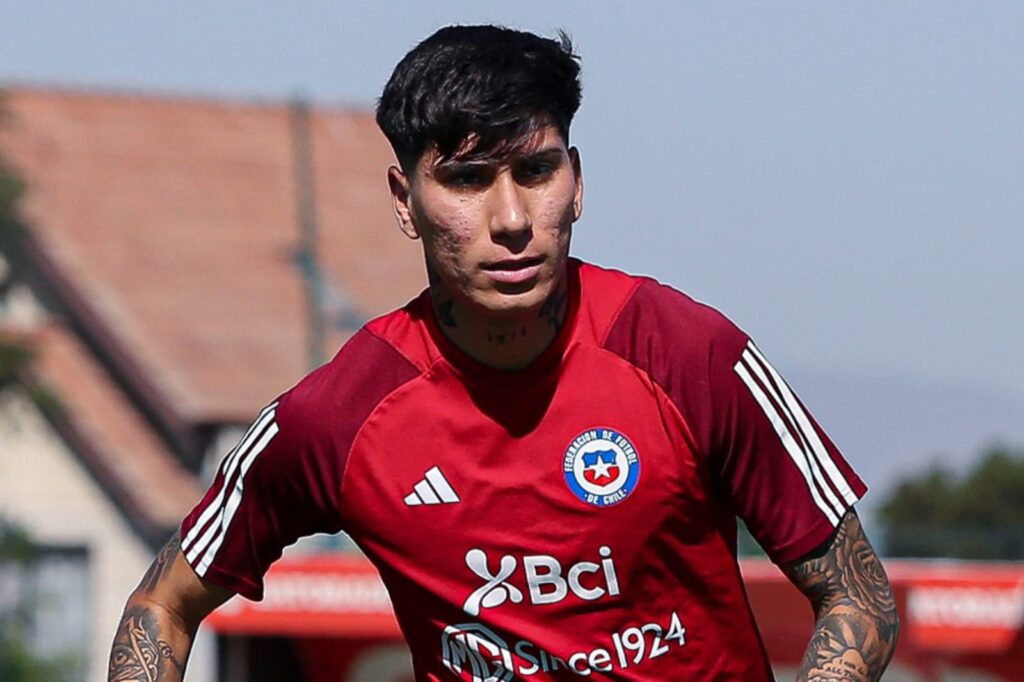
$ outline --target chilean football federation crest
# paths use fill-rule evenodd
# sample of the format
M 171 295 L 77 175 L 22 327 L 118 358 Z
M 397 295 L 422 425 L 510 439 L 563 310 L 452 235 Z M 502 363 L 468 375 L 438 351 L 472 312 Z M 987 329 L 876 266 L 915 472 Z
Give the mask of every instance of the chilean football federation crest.
M 640 464 L 638 454 L 631 441 L 624 435 L 614 430 L 605 428 L 587 429 L 575 437 L 565 452 L 563 459 L 563 469 L 567 485 L 574 495 L 584 502 L 601 507 L 617 504 L 635 491 L 640 472 Z

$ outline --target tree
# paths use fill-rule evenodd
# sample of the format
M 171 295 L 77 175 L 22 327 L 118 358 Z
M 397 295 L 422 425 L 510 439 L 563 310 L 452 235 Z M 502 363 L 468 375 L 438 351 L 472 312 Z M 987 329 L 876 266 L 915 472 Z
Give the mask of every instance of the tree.
M 33 621 L 32 614 L 38 595 L 23 588 L 26 580 L 38 566 L 39 548 L 25 531 L 0 517 L 0 579 L 8 589 L 0 595 L 0 679 L 4 682 L 54 682 L 80 678 L 81 661 L 74 655 L 43 657 L 33 651 L 28 636 Z M 26 185 L 0 156 L 0 253 L 10 257 L 16 255 L 18 239 L 24 234 L 24 227 L 18 217 L 17 206 Z M 23 342 L 0 338 L 0 391 L 17 380 L 34 359 L 34 350 Z M 29 395 L 39 403 L 39 395 L 46 402 L 47 396 L 44 389 L 29 389 Z M 0 92 L 0 126 L 6 121 Z M 0 277 L 0 296 L 4 282 Z
M 938 464 L 921 474 L 901 481 L 881 508 L 879 518 L 884 527 L 887 553 L 893 556 L 918 557 L 942 557 L 996 560 L 1024 560 L 1024 450 L 995 446 L 985 452 L 974 468 L 960 478 Z
M 0 234 L 10 231 L 19 230 L 16 207 L 25 190 L 25 183 L 13 169 L 0 156 Z M 6 122 L 7 116 L 3 106 L 3 93 L 0 91 L 0 126 Z
M 0 680 L 7 682 L 55 682 L 75 678 L 76 660 L 74 656 L 43 657 L 36 654 L 28 643 L 27 631 L 32 621 L 33 599 L 22 594 L 15 588 L 12 599 L 5 599 L 0 605 Z M 24 531 L 0 518 L 0 575 L 11 579 L 4 582 L 17 584 L 24 581 L 19 579 L 31 570 L 38 557 L 38 548 Z

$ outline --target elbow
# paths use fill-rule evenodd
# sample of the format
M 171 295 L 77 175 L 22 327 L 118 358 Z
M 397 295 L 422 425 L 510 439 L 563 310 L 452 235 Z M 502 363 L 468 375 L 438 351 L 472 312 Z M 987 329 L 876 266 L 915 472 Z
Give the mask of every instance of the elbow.
M 182 632 L 192 635 L 196 632 L 201 620 L 190 617 L 174 604 L 165 601 L 155 597 L 144 590 L 138 588 L 129 595 L 124 609 L 125 613 L 134 612 L 150 614 L 160 620 L 170 622 L 174 627 Z

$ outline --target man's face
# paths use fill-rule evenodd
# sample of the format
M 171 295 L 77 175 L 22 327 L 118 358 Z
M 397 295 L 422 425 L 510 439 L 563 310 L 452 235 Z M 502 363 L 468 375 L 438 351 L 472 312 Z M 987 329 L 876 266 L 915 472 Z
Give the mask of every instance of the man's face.
M 411 178 L 392 167 L 389 179 L 402 231 L 412 238 L 421 238 L 431 276 L 465 311 L 489 317 L 513 319 L 536 313 L 564 278 L 572 225 L 582 212 L 582 181 L 577 150 L 567 148 L 556 126 L 550 125 L 540 128 L 530 140 L 508 158 L 499 160 L 450 158 L 441 161 L 434 149 L 423 153 Z

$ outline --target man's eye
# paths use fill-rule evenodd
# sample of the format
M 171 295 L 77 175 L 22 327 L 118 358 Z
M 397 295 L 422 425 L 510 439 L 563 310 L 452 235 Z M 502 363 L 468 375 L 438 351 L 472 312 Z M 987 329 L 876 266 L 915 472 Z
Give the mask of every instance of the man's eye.
M 545 162 L 539 162 L 525 165 L 521 168 L 519 174 L 523 179 L 535 181 L 543 178 L 549 175 L 553 172 L 554 168 L 552 164 Z
M 474 185 L 482 183 L 482 176 L 480 173 L 470 172 L 455 175 L 451 180 L 454 185 Z
M 456 187 L 471 187 L 480 186 L 486 184 L 488 180 L 487 175 L 483 170 L 473 169 L 458 169 L 445 174 L 444 180 L 446 184 Z

